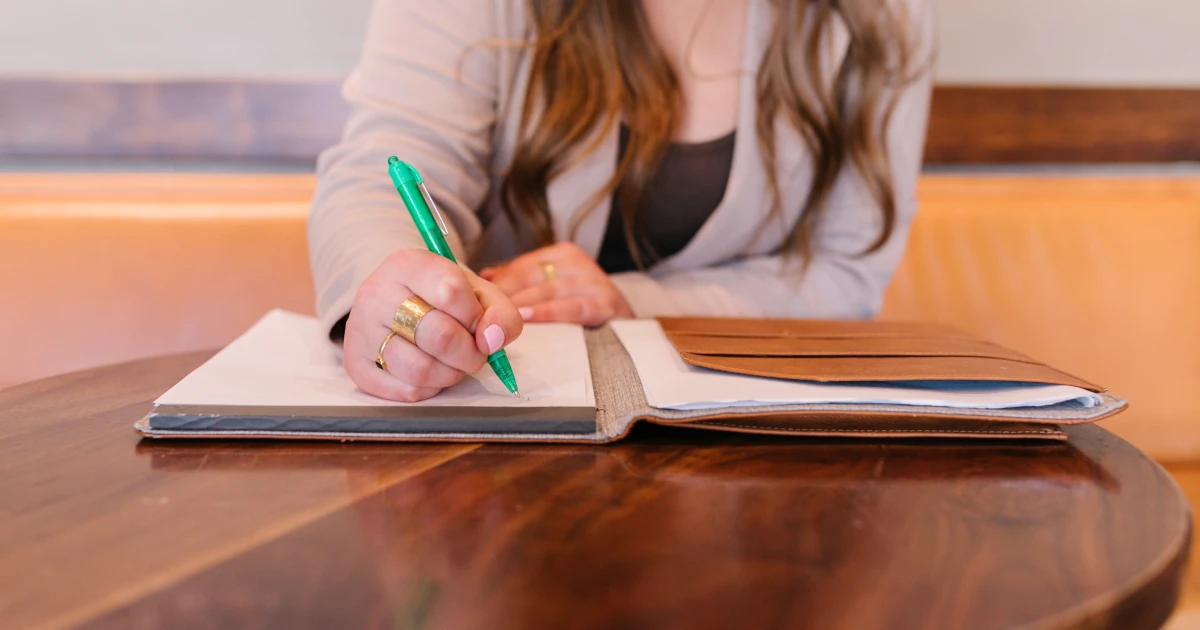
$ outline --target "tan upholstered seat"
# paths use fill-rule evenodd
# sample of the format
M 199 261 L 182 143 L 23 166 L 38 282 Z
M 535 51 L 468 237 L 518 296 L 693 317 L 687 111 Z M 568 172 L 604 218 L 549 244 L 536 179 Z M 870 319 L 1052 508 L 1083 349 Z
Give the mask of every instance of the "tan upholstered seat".
M 1200 457 L 1200 202 L 1200 179 L 982 177 L 927 175 L 919 188 L 922 204 L 904 260 L 889 291 L 881 318 L 943 321 L 960 326 L 1105 385 L 1131 399 L 1131 410 L 1103 423 L 1159 459 Z M 0 383 L 13 383 L 76 369 L 152 355 L 219 346 L 228 342 L 271 307 L 312 313 L 313 297 L 303 228 L 313 181 L 306 175 L 9 175 L 0 176 Z
M 0 383 L 15 383 L 57 373 L 160 354 L 222 346 L 274 306 L 311 314 L 314 308 L 304 225 L 313 184 L 311 176 L 131 175 L 74 176 L 9 174 L 0 178 L 0 340 Z
M 1130 177 L 1118 179 L 926 176 L 920 186 L 921 207 L 905 257 L 888 291 L 881 318 L 930 320 L 954 324 L 1104 385 L 1130 399 L 1131 409 L 1103 423 L 1158 458 L 1170 459 L 1200 457 L 1200 178 L 1152 179 Z

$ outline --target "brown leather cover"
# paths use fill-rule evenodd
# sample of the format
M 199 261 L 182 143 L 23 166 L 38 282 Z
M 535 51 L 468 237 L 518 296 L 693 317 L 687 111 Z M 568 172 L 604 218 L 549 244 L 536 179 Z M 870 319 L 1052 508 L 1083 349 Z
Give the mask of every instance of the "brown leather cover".
M 571 433 L 545 429 L 477 426 L 473 429 L 430 423 L 420 426 L 399 417 L 389 424 L 390 413 L 372 414 L 373 429 L 365 431 L 361 422 L 314 424 L 305 412 L 293 408 L 258 411 L 275 421 L 243 423 L 236 414 L 230 418 L 217 408 L 195 409 L 196 421 L 151 425 L 159 406 L 134 426 L 142 436 L 161 438 L 245 438 L 419 441 L 556 442 L 606 443 L 622 439 L 638 421 L 700 429 L 788 436 L 879 438 L 953 438 L 1065 440 L 1068 435 L 1057 425 L 1093 422 L 1121 411 L 1126 403 L 1104 392 L 1099 406 L 984 410 L 906 405 L 844 403 L 743 406 L 690 410 L 654 408 L 648 404 L 636 366 L 610 326 L 585 331 L 595 396 L 595 432 Z
M 707 318 L 663 318 L 658 320 L 685 362 L 709 369 L 761 377 L 822 382 L 902 381 L 929 380 L 1027 382 L 1075 386 L 1095 392 L 1107 391 L 1103 388 L 999 345 L 971 337 L 955 329 L 927 323 L 811 320 L 807 321 Z
M 754 434 L 820 437 L 873 438 L 1040 439 L 1066 440 L 1068 435 L 1057 425 L 1040 423 L 1002 422 L 955 416 L 940 418 L 902 414 L 856 413 L 852 412 L 829 413 L 812 412 L 799 415 L 794 413 L 760 414 L 750 418 L 738 417 L 714 416 L 709 419 L 684 423 L 674 423 L 651 417 L 643 418 L 650 422 L 701 429 L 711 429 Z

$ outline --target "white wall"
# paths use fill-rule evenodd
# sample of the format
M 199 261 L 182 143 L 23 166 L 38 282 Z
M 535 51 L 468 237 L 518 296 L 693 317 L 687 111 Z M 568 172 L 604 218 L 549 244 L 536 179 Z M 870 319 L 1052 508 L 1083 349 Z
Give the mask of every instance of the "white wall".
M 267 78 L 301 80 L 340 79 L 351 68 L 358 55 L 371 0 L 0 0 L 0 76 L 75 76 L 131 78 Z
M 371 0 L 0 0 L 0 75 L 114 77 L 340 79 L 355 62 Z M 1200 0 L 933 0 L 938 9 L 940 41 L 939 78 L 945 82 L 1143 85 L 1200 85 Z
M 1200 85 L 1200 0 L 934 0 L 939 15 L 939 79 L 944 82 L 1109 85 Z

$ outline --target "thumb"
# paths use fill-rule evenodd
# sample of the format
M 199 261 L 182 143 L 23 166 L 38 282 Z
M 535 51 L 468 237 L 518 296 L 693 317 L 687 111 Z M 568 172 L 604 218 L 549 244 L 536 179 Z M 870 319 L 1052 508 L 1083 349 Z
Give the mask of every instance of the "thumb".
M 489 355 L 517 339 L 523 330 L 524 321 L 512 301 L 496 286 L 476 276 L 471 276 L 473 287 L 483 309 L 483 313 L 475 330 L 476 343 L 480 351 L 485 355 Z

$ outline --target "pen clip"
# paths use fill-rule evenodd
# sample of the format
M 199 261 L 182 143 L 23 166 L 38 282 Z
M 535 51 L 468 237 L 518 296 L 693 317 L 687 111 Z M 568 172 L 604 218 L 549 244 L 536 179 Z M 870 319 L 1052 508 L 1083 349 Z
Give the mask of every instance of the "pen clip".
M 428 206 L 432 209 L 438 223 L 439 228 L 444 236 L 448 236 L 448 229 L 436 205 L 423 182 L 420 182 L 418 186 Z

